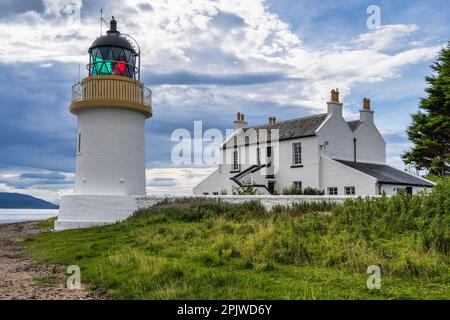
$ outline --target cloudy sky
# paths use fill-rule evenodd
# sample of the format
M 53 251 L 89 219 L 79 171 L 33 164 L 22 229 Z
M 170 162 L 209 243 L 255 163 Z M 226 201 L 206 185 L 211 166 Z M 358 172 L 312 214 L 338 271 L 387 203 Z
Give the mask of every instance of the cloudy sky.
M 409 146 L 404 131 L 410 120 L 409 114 L 416 112 L 419 99 L 424 96 L 424 77 L 430 73 L 429 67 L 439 50 L 450 38 L 450 4 L 446 1 L 432 0 L 424 1 L 300 0 L 230 0 L 216 1 L 194 0 L 1 0 L 0 9 L 0 191 L 21 192 L 57 202 L 61 195 L 71 193 L 74 176 L 76 143 L 76 118 L 68 112 L 72 84 L 77 80 L 80 64 L 82 77 L 86 76 L 87 49 L 100 33 L 99 12 L 102 7 L 105 17 L 115 16 L 120 31 L 133 35 L 139 42 L 142 52 L 142 79 L 153 92 L 154 115 L 146 124 L 147 169 L 147 191 L 161 193 L 189 193 L 194 185 L 213 170 L 207 166 L 175 166 L 169 157 L 172 149 L 171 134 L 178 127 L 192 131 L 194 120 L 203 120 L 203 129 L 216 128 L 224 131 L 231 126 L 237 111 L 244 112 L 250 125 L 265 123 L 272 114 L 281 120 L 325 112 L 330 89 L 339 87 L 344 103 L 344 114 L 349 119 L 357 118 L 363 97 L 371 98 L 377 124 L 387 143 L 388 163 L 403 169 L 399 154 Z M 381 8 L 381 27 L 375 30 L 367 29 L 368 6 L 375 4 Z

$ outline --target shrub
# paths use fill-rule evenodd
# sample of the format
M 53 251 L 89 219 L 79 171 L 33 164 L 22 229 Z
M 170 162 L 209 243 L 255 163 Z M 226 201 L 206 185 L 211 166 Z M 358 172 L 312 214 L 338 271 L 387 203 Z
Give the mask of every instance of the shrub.
M 325 195 L 325 191 L 315 188 L 307 187 L 302 190 L 301 188 L 298 188 L 293 185 L 292 186 L 283 188 L 282 190 L 282 194 L 285 195 Z
M 334 207 L 332 211 L 333 213 L 334 227 L 340 230 L 358 230 L 364 228 L 368 229 L 377 236 L 386 238 L 393 237 L 400 233 L 413 232 L 417 235 L 421 245 L 425 250 L 434 249 L 445 254 L 450 253 L 450 183 L 448 179 L 443 179 L 431 192 L 423 193 L 413 196 L 402 193 L 389 197 L 384 196 L 377 198 L 362 198 L 346 200 L 344 205 Z
M 303 190 L 303 194 L 306 195 L 325 195 L 325 191 L 324 190 L 320 190 L 316 188 L 307 187 Z
M 339 205 L 339 204 L 333 202 L 325 201 L 313 201 L 309 202 L 305 201 L 301 201 L 297 202 L 293 202 L 290 206 L 276 205 L 272 209 L 272 213 L 281 214 L 286 214 L 290 216 L 299 216 L 304 214 L 316 212 L 327 213 L 331 212 L 333 208 Z
M 282 194 L 285 195 L 302 195 L 303 193 L 301 188 L 298 188 L 293 185 L 289 187 L 284 187 L 282 190 Z
M 257 195 L 261 193 L 252 185 L 242 185 L 244 186 L 237 187 L 233 187 L 233 194 L 236 195 Z

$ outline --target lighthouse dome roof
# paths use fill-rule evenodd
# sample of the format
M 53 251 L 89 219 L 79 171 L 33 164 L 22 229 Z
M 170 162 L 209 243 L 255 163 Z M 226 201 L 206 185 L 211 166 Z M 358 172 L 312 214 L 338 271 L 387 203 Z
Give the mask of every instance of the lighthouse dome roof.
M 96 48 L 103 47 L 117 47 L 129 50 L 136 54 L 136 52 L 131 43 L 124 37 L 121 34 L 117 29 L 117 23 L 113 16 L 110 22 L 110 30 L 108 30 L 106 35 L 103 35 L 97 38 L 92 44 L 89 49 L 89 52 Z

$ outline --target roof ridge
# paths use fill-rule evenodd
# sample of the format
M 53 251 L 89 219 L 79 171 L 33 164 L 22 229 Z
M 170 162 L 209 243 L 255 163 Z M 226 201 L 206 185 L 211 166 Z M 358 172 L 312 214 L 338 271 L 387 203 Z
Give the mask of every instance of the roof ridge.
M 310 115 L 308 116 L 297 118 L 280 121 L 275 122 L 274 124 L 281 124 L 294 121 L 303 120 L 316 117 L 322 116 L 326 116 L 328 114 L 326 113 L 322 113 L 320 114 Z M 243 128 L 246 129 L 253 128 L 261 126 L 269 125 L 273 125 L 273 124 L 265 123 L 266 124 L 262 124 L 248 127 Z

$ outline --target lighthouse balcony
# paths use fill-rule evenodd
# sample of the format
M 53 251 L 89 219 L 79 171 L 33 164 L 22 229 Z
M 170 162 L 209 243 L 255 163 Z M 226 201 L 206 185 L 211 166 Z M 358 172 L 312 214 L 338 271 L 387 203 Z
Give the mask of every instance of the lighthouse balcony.
M 151 90 L 138 81 L 127 77 L 112 75 L 101 75 L 97 76 L 90 76 L 72 86 L 72 99 L 70 107 L 71 113 L 76 114 L 81 110 L 96 107 L 115 107 L 129 109 L 144 113 L 147 118 L 152 117 L 152 94 Z

